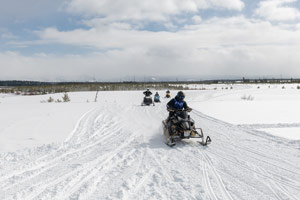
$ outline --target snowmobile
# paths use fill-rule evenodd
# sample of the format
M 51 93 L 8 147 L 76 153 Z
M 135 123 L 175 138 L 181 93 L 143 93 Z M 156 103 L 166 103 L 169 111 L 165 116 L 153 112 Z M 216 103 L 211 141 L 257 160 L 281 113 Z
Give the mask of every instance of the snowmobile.
M 171 96 L 169 91 L 167 91 L 166 94 L 165 98 L 170 98 Z
M 145 106 L 150 106 L 152 103 L 153 107 L 155 105 L 153 101 L 151 96 L 145 96 L 141 105 L 143 106 L 147 105 Z
M 164 134 L 166 138 L 166 144 L 171 147 L 175 145 L 177 141 L 184 139 L 196 138 L 200 138 L 203 140 L 199 141 L 198 141 L 201 145 L 205 146 L 211 143 L 211 139 L 208 135 L 205 139 L 203 132 L 201 128 L 195 128 L 195 123 L 188 113 L 193 109 L 190 109 L 186 110 L 168 110 L 174 112 L 174 115 L 170 118 L 168 123 L 166 119 L 162 122 L 164 127 Z
M 160 96 L 159 95 L 155 95 L 154 98 L 154 102 L 158 103 L 162 102 L 160 100 Z

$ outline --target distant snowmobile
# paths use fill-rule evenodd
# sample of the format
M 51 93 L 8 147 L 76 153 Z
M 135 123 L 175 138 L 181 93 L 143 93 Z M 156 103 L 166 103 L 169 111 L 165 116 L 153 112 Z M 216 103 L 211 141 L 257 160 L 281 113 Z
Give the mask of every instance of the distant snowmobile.
M 154 102 L 153 101 L 151 96 L 145 96 L 143 100 L 141 105 L 144 106 L 148 106 L 152 105 L 155 106 Z
M 171 97 L 169 89 L 168 91 L 167 89 L 165 98 L 170 98 Z
M 143 107 L 144 105 L 148 106 L 152 104 L 153 106 L 155 105 L 153 101 L 151 96 L 152 94 L 152 93 L 148 87 L 147 90 L 142 93 L 145 95 L 145 96 L 141 104 Z
M 198 141 L 201 145 L 205 146 L 211 143 L 211 139 L 208 135 L 205 140 L 205 138 L 203 132 L 201 128 L 195 128 L 195 123 L 193 119 L 191 119 L 187 112 L 191 112 L 191 109 L 187 110 L 174 110 L 172 111 L 176 113 L 170 119 L 168 123 L 166 119 L 163 122 L 164 130 L 164 134 L 166 138 L 166 144 L 171 147 L 177 144 L 175 143 L 180 140 L 183 139 L 198 138 L 202 138 L 202 142 Z
M 154 102 L 158 103 L 162 102 L 160 100 L 160 97 L 158 93 L 157 92 L 154 96 Z

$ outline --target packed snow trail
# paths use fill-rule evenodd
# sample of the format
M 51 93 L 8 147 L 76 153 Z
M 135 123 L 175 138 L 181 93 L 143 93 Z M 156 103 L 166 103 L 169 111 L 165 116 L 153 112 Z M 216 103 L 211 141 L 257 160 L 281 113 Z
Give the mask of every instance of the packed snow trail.
M 213 200 L 268 199 L 300 199 L 300 147 L 299 142 L 292 142 L 258 132 L 246 126 L 235 126 L 207 116 L 196 110 L 190 114 L 198 127 L 202 127 L 205 135 L 210 135 L 212 139 L 210 146 L 204 147 L 194 140 L 184 140 L 172 148 L 164 144 L 164 139 L 161 121 L 167 117 L 167 113 L 165 109 L 166 99 L 160 104 L 155 106 L 141 107 L 139 102 L 134 101 L 133 97 L 122 103 L 116 102 L 100 104 L 85 113 L 78 122 L 74 130 L 62 145 L 48 145 L 23 152 L 2 154 L 0 160 L 0 199 L 96 199 L 209 199 Z

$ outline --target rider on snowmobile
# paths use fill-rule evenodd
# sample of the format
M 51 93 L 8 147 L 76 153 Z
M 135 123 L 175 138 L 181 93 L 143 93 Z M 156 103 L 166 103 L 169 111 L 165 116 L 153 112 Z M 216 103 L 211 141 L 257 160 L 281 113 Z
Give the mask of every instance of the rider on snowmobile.
M 154 101 L 156 102 L 160 102 L 160 97 L 157 91 L 154 96 Z
M 171 97 L 170 92 L 168 89 L 166 92 L 165 98 L 170 98 Z
M 197 132 L 197 131 L 194 124 L 194 120 L 191 119 L 187 113 L 188 112 L 192 111 L 192 109 L 191 108 L 187 106 L 187 104 L 184 100 L 185 96 L 183 92 L 179 91 L 176 96 L 176 97 L 169 101 L 167 105 L 167 109 L 169 112 L 169 117 L 165 120 L 163 121 L 164 127 L 164 134 L 166 138 L 167 145 L 172 146 L 176 145 L 176 137 L 178 140 L 178 137 L 183 139 L 184 138 L 202 138 L 202 141 L 199 143 L 204 146 L 209 144 L 211 141 L 210 137 L 208 135 L 205 140 L 205 138 L 202 130 L 200 127 L 200 132 Z
M 152 93 L 149 89 L 148 87 L 147 90 L 142 93 L 147 97 L 152 95 Z
M 189 111 L 193 110 L 189 107 L 188 106 L 186 102 L 184 101 L 185 95 L 182 91 L 179 91 L 175 97 L 176 98 L 171 99 L 167 104 L 167 109 L 169 112 L 169 116 L 167 120 L 167 123 L 172 116 L 173 116 L 177 109 L 178 110 L 184 110 Z

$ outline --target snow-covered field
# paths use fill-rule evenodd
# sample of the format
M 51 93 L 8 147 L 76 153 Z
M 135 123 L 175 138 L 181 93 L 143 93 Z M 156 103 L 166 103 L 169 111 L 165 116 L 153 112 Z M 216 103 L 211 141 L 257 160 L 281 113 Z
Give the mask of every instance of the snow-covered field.
M 210 135 L 212 142 L 209 147 L 203 147 L 193 140 L 182 141 L 172 148 L 165 146 L 161 121 L 168 116 L 165 106 L 168 100 L 162 98 L 162 103 L 155 106 L 145 107 L 140 106 L 143 96 L 141 91 L 98 92 L 98 102 L 93 102 L 96 92 L 84 92 L 70 93 L 71 103 L 39 103 L 51 96 L 55 99 L 60 98 L 62 94 L 39 96 L 20 96 L 0 94 L 0 199 L 204 199 L 300 199 L 300 90 L 296 89 L 297 85 L 274 85 L 233 85 L 231 90 L 229 85 L 200 85 L 207 90 L 193 90 L 185 91 L 187 104 L 195 110 L 190 115 L 196 122 L 196 126 L 202 127 L 205 135 Z M 159 93 L 164 96 L 164 90 Z M 176 91 L 171 91 L 173 97 Z
M 196 93 L 190 101 L 190 105 L 200 111 L 208 115 L 226 122 L 237 125 L 252 126 L 253 129 L 259 129 L 275 135 L 292 139 L 296 139 L 300 140 L 300 91 L 295 84 L 288 84 L 276 85 L 263 84 L 259 85 L 233 85 L 232 89 L 228 89 L 232 86 L 218 85 L 200 86 L 208 89 L 208 90 L 201 91 L 201 95 Z M 217 91 L 212 91 L 211 88 L 217 88 Z M 245 97 L 244 100 L 241 98 Z M 227 90 L 223 88 L 228 88 Z

